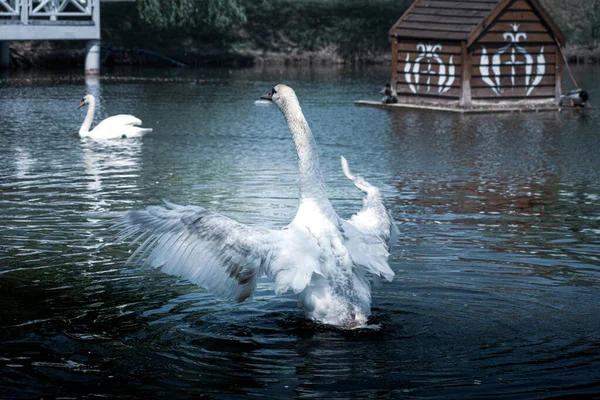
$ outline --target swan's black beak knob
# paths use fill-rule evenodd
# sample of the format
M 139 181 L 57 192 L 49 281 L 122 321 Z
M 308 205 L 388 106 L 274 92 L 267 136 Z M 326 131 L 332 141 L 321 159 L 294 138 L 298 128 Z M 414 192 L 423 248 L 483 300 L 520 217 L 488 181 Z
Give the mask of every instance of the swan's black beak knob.
M 83 101 L 79 104 L 78 108 L 80 108 L 84 106 L 85 105 L 85 101 Z

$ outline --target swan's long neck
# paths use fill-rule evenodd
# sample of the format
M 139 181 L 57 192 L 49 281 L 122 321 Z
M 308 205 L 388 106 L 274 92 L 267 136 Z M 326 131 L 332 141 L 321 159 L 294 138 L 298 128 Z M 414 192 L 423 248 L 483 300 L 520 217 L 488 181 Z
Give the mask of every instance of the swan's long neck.
M 95 108 L 95 100 L 92 96 L 92 98 L 88 99 L 88 108 L 86 117 L 79 131 L 79 135 L 84 135 L 88 134 L 92 124 L 94 118 Z
M 316 144 L 313 138 L 311 130 L 306 120 L 298 103 L 288 105 L 283 111 L 284 117 L 292 135 L 296 151 L 298 156 L 299 168 L 300 201 L 311 199 L 317 200 L 322 204 L 329 204 L 323 178 L 321 174 Z

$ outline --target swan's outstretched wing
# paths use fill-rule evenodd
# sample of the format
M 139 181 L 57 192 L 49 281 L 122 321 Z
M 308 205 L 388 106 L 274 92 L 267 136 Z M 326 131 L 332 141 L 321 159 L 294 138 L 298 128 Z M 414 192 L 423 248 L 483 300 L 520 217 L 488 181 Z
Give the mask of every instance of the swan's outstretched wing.
M 118 219 L 114 227 L 121 230 L 116 241 L 131 241 L 130 245 L 142 242 L 128 261 L 139 264 L 145 261 L 153 267 L 160 267 L 164 272 L 185 278 L 219 295 L 240 301 L 252 296 L 255 289 L 257 279 L 271 262 L 278 245 L 280 231 L 257 228 L 244 225 L 215 212 L 194 206 L 182 206 L 165 202 L 165 207 L 151 206 L 144 210 L 127 212 Z
M 347 222 L 364 235 L 362 239 L 363 243 L 360 246 L 365 256 L 365 264 L 372 264 L 368 269 L 371 273 L 375 270 L 380 273 L 389 280 L 393 277 L 393 273 L 387 263 L 387 259 L 392 246 L 396 241 L 398 233 L 398 229 L 391 215 L 386 206 L 382 195 L 379 189 L 370 184 L 360 176 L 352 174 L 345 158 L 341 156 L 341 162 L 344 173 L 354 184 L 358 188 L 366 194 L 363 200 L 363 206 L 361 210 L 350 218 Z M 356 257 L 355 262 L 361 263 L 359 260 L 363 258 L 358 251 L 352 257 Z

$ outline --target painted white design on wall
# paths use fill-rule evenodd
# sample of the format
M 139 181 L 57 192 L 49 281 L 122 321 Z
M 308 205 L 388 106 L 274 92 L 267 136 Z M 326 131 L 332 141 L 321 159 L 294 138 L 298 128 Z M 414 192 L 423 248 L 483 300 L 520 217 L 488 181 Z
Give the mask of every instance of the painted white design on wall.
M 483 82 L 487 84 L 495 94 L 499 96 L 501 87 L 500 77 L 502 72 L 509 68 L 513 94 L 515 89 L 516 71 L 516 67 L 520 65 L 525 65 L 525 93 L 528 97 L 542 80 L 546 70 L 546 62 L 544 54 L 544 46 L 541 47 L 540 52 L 537 56 L 535 62 L 535 77 L 532 81 L 532 75 L 534 64 L 533 56 L 520 44 L 521 38 L 524 42 L 527 38 L 527 33 L 523 32 L 519 32 L 519 25 L 515 23 L 511 25 L 513 32 L 504 32 L 503 37 L 505 41 L 510 41 L 507 45 L 498 49 L 497 53 L 492 56 L 491 63 L 492 74 L 490 74 L 490 57 L 485 46 L 482 45 L 482 51 L 479 68 Z
M 437 79 L 437 95 L 443 94 L 449 90 L 454 82 L 455 78 L 455 66 L 453 62 L 453 55 L 449 57 L 448 67 L 437 53 L 442 51 L 443 47 L 441 44 L 430 44 L 418 43 L 416 49 L 419 53 L 412 64 L 410 60 L 412 54 L 407 52 L 404 70 L 406 83 L 411 91 L 416 94 L 421 90 L 421 78 L 423 78 L 423 85 L 427 93 L 430 93 L 433 85 L 432 80 Z

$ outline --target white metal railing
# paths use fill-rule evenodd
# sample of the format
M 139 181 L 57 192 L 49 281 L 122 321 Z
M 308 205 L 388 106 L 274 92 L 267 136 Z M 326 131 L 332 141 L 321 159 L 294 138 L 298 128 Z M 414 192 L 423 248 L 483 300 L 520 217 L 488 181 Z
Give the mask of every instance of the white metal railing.
M 32 17 L 54 17 L 59 18 L 59 17 L 82 16 L 92 16 L 92 0 L 28 0 L 28 14 Z
M 94 10 L 99 0 L 0 0 L 0 20 L 14 20 L 19 23 L 27 25 L 29 20 L 42 21 L 87 21 L 93 22 Z M 17 20 L 13 17 L 19 17 Z
M 0 41 L 25 40 L 100 40 L 100 0 L 0 0 Z
M 6 16 L 11 17 L 16 16 L 20 16 L 20 0 L 0 0 L 0 16 Z

